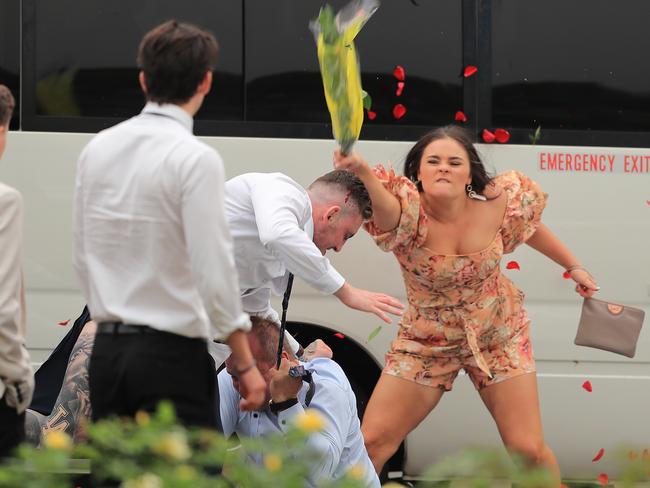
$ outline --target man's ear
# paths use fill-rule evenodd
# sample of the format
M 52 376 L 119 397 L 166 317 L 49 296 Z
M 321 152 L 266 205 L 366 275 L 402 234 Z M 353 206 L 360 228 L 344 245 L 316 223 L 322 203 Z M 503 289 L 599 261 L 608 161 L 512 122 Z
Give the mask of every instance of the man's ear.
M 140 71 L 138 77 L 139 83 L 142 90 L 145 95 L 147 94 L 147 88 L 146 84 L 144 71 Z
M 324 216 L 328 223 L 333 223 L 338 216 L 342 208 L 338 205 L 333 205 L 329 207 L 328 208 L 325 213 Z
M 212 84 L 213 79 L 213 75 L 211 71 L 208 71 L 200 83 L 197 89 L 197 94 L 206 95 L 210 92 Z

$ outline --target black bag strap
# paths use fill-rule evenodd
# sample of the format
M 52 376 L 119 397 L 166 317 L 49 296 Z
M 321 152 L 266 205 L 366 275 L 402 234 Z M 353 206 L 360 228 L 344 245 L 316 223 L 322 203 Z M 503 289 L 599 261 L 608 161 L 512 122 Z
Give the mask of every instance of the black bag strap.
M 276 368 L 280 367 L 282 351 L 283 351 L 285 333 L 286 329 L 286 318 L 289 301 L 291 294 L 294 275 L 291 273 L 289 273 L 288 281 L 286 291 L 285 291 L 282 303 L 282 313 L 280 331 L 279 342 L 278 346 L 277 355 Z
M 282 313 L 280 329 L 279 341 L 278 345 L 276 367 L 279 368 L 281 363 L 281 358 L 284 345 L 284 340 L 286 329 L 286 319 L 289 301 L 291 294 L 294 275 L 289 272 L 287 287 L 284 294 L 282 304 Z M 303 380 L 307 381 L 309 385 L 305 400 L 305 407 L 309 407 L 310 404 L 314 396 L 316 388 L 311 373 L 304 375 Z

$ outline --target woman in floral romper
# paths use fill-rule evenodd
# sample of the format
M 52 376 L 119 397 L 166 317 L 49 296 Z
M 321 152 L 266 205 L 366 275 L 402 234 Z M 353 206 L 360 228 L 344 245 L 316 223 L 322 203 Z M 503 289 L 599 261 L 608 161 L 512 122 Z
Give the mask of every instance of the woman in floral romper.
M 437 404 L 445 391 L 449 391 L 460 369 L 466 371 L 494 419 L 506 447 L 527 457 L 531 462 L 548 467 L 560 483 L 559 467 L 553 453 L 545 443 L 541 425 L 535 368 L 529 336 L 529 320 L 523 306 L 523 293 L 499 271 L 501 258 L 524 242 L 568 270 L 580 296 L 591 296 L 599 288 L 572 253 L 539 221 L 547 198 L 535 182 L 518 172 L 506 172 L 490 180 L 466 130 L 456 126 L 448 126 L 432 131 L 417 142 L 407 156 L 403 178 L 379 166 L 374 170 L 356 153 L 343 157 L 337 150 L 334 159 L 335 168 L 351 170 L 364 182 L 370 194 L 373 207 L 373 219 L 365 226 L 382 249 L 393 252 L 400 264 L 407 292 L 408 308 L 402 319 L 398 335 L 386 357 L 386 365 L 366 409 L 362 428 L 369 454 L 378 472 L 399 446 L 408 433 L 416 427 Z

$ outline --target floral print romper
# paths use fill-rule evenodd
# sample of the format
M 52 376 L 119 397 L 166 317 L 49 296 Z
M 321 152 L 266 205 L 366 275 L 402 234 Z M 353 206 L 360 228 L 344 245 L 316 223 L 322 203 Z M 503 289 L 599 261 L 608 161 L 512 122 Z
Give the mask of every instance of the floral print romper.
M 503 222 L 494 239 L 488 247 L 478 252 L 466 255 L 440 255 L 424 247 L 427 233 L 427 217 L 421 205 L 418 191 L 410 180 L 378 165 L 376 172 L 383 185 L 400 200 L 401 214 L 398 226 L 390 232 L 383 232 L 367 222 L 366 228 L 381 249 L 394 253 L 401 267 L 407 293 L 408 307 L 402 318 L 398 335 L 386 356 L 385 373 L 448 391 L 461 368 L 466 371 L 477 389 L 523 374 L 536 371 L 529 336 L 529 320 L 523 305 L 524 294 L 499 270 L 503 254 L 512 252 L 518 245 L 525 242 L 537 230 L 547 197 L 535 182 L 518 172 L 506 172 L 495 177 L 494 182 L 506 192 L 507 202 Z

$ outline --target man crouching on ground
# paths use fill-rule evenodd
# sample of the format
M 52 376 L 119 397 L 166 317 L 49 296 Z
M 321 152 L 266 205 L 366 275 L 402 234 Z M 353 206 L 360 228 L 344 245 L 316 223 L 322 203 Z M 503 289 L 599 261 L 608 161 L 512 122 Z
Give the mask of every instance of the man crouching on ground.
M 290 427 L 294 418 L 303 413 L 307 407 L 317 410 L 325 419 L 325 429 L 311 435 L 307 444 L 319 455 L 319 463 L 314 466 L 309 480 L 312 485 L 325 480 L 342 478 L 351 467 L 358 466 L 363 468 L 367 487 L 379 487 L 380 483 L 365 448 L 356 407 L 356 399 L 346 375 L 336 362 L 328 358 L 319 357 L 305 363 L 299 362 L 289 348 L 285 347 L 280 367 L 276 369 L 276 357 L 280 331 L 274 322 L 252 316 L 252 328 L 247 337 L 251 352 L 267 385 L 267 404 L 262 410 L 253 412 L 239 410 L 240 386 L 229 357 L 226 361 L 226 369 L 219 374 L 220 410 L 224 435 L 228 438 L 234 431 L 238 436 L 257 437 L 284 432 Z M 311 373 L 312 383 L 288 375 L 289 367 L 301 365 Z

